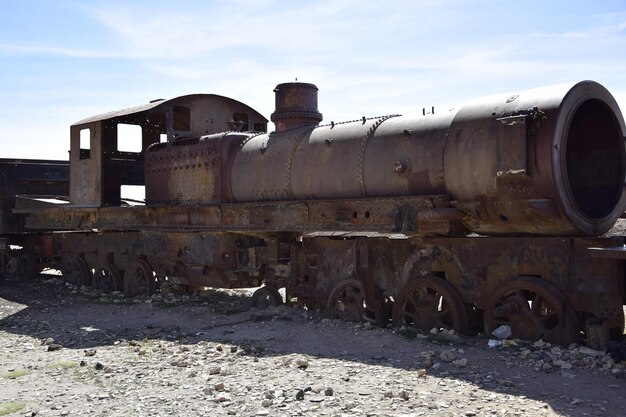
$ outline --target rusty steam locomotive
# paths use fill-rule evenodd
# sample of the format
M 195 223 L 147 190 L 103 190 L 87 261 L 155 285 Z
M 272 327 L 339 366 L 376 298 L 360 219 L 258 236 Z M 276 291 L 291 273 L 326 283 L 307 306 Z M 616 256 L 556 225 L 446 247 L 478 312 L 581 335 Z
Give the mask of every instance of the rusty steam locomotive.
M 584 338 L 590 345 L 602 347 L 610 337 L 622 337 L 625 305 L 624 236 L 607 234 L 625 210 L 626 128 L 616 101 L 605 88 L 591 81 L 477 99 L 454 111 L 403 116 L 393 115 L 322 124 L 315 84 L 287 83 L 276 86 L 275 132 L 267 133 L 267 119 L 247 105 L 226 97 L 204 94 L 182 96 L 88 118 L 71 126 L 70 161 L 0 160 L 0 246 L 3 272 L 34 277 L 44 268 L 59 268 L 67 281 L 108 291 L 122 291 L 128 296 L 149 295 L 164 281 L 186 288 L 209 286 L 230 288 L 263 285 L 252 297 L 256 306 L 286 302 L 304 308 L 326 310 L 332 317 L 428 329 L 435 327 L 451 328 L 460 333 L 490 330 L 508 323 L 515 337 L 567 343 Z M 145 186 L 145 203 L 131 205 L 119 192 L 125 185 Z M 141 141 L 133 151 L 125 148 L 124 126 L 139 130 Z M 285 286 L 286 300 L 277 291 Z

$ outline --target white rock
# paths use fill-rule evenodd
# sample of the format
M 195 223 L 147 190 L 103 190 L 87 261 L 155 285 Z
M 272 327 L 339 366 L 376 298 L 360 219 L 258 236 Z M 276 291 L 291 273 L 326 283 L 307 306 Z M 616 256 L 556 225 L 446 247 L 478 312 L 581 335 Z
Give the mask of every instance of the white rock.
M 493 348 L 498 347 L 502 345 L 502 341 L 494 339 L 490 339 L 488 342 L 488 346 L 489 348 Z
M 492 331 L 492 335 L 500 339 L 506 339 L 512 336 L 511 326 L 507 325 L 502 325 Z

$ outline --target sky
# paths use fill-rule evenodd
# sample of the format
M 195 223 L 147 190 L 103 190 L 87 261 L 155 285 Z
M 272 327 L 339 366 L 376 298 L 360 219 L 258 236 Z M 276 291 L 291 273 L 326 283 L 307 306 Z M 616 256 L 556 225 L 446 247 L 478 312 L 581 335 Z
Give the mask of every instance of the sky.
M 364 0 L 230 0 L 226 1 L 144 0 L 0 0 L 0 142 L 0 158 L 68 159 L 69 125 L 89 116 L 141 104 L 157 98 L 170 98 L 191 93 L 211 93 L 224 95 L 246 103 L 269 118 L 274 106 L 273 88 L 279 83 L 297 80 L 316 84 L 319 89 L 319 108 L 326 122 L 352 120 L 364 116 L 421 113 L 422 108 L 450 109 L 476 97 L 587 79 L 598 81 L 610 90 L 626 114 L 626 1 L 541 0 L 509 1 L 487 0 L 376 1 Z

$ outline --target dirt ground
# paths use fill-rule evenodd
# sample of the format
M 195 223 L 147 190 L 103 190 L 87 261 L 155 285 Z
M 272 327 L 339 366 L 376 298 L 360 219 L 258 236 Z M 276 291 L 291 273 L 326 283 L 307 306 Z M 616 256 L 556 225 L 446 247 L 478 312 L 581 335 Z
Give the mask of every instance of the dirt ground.
M 149 299 L 126 300 L 120 296 L 107 296 L 71 287 L 53 277 L 44 277 L 31 282 L 0 277 L 0 415 L 31 416 L 214 416 L 219 415 L 262 416 L 626 416 L 626 363 L 616 363 L 606 354 L 577 346 L 562 348 L 543 343 L 506 342 L 504 346 L 489 349 L 487 337 L 464 338 L 436 331 L 420 334 L 402 329 L 387 329 L 326 319 L 316 313 L 282 307 L 262 311 L 248 308 L 249 291 L 214 291 L 192 296 L 156 296 Z

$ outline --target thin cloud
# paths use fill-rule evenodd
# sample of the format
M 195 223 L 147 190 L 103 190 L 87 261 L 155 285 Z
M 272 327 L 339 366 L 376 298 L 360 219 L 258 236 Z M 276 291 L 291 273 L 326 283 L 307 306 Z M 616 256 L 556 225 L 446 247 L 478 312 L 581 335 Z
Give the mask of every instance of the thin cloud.
M 43 55 L 68 57 L 89 58 L 109 58 L 116 57 L 117 54 L 106 52 L 93 50 L 64 48 L 51 46 L 47 46 L 4 42 L 0 42 L 0 51 L 7 54 L 28 55 Z
M 235 0 L 228 2 L 189 1 L 183 4 L 159 1 L 159 8 L 146 1 L 128 2 L 110 0 L 72 4 L 71 13 L 59 15 L 79 23 L 65 33 L 47 21 L 35 22 L 42 30 L 22 39 L 8 31 L 0 37 L 0 56 L 12 56 L 13 66 L 3 70 L 2 89 L 4 103 L 25 106 L 27 110 L 0 115 L 0 125 L 22 126 L 23 138 L 27 139 L 33 113 L 46 114 L 51 108 L 58 109 L 55 118 L 71 122 L 90 115 L 141 103 L 156 97 L 168 98 L 195 92 L 217 93 L 243 101 L 269 117 L 274 108 L 272 89 L 278 83 L 297 79 L 319 85 L 319 108 L 328 122 L 381 114 L 421 112 L 422 107 L 458 105 L 476 96 L 590 78 L 604 83 L 622 103 L 626 98 L 622 87 L 626 64 L 622 51 L 626 49 L 626 13 L 592 14 L 603 7 L 587 6 L 586 11 L 569 10 L 567 20 L 560 17 L 558 5 L 542 6 L 546 13 L 539 16 L 527 5 L 511 6 L 506 19 L 486 1 L 399 1 L 391 8 L 381 1 L 329 0 L 293 3 L 285 0 Z M 39 119 L 58 140 L 55 146 L 66 145 L 67 127 L 57 134 L 58 124 L 49 119 Z M 55 37 L 45 36 L 54 29 Z

